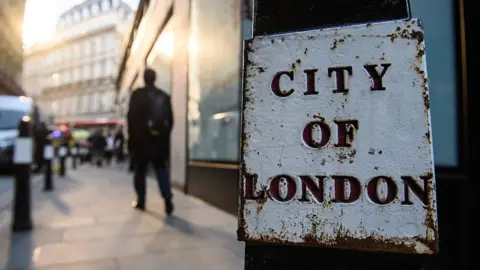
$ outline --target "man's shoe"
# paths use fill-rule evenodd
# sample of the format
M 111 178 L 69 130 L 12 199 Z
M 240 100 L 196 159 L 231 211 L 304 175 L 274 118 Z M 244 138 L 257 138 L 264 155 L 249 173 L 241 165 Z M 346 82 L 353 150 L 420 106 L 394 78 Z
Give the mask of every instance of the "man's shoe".
M 173 212 L 174 208 L 173 204 L 171 200 L 166 200 L 165 203 L 165 207 L 167 215 L 169 215 L 170 216 Z
M 140 203 L 137 201 L 133 201 L 132 203 L 132 207 L 135 209 L 142 211 L 146 210 L 145 209 L 145 205 L 144 203 Z

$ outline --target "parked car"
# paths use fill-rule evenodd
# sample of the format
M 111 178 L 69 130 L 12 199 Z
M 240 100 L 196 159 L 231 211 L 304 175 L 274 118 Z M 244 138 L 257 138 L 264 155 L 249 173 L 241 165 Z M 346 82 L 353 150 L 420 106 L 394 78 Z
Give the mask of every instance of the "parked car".
M 0 95 L 0 168 L 1 172 L 11 170 L 13 167 L 13 156 L 15 140 L 18 135 L 18 123 L 23 116 L 29 116 L 32 120 L 33 124 L 37 125 L 43 122 L 46 123 L 48 118 L 45 110 L 44 110 L 31 98 L 23 96 L 14 96 Z M 34 144 L 35 146 L 35 134 L 33 134 Z

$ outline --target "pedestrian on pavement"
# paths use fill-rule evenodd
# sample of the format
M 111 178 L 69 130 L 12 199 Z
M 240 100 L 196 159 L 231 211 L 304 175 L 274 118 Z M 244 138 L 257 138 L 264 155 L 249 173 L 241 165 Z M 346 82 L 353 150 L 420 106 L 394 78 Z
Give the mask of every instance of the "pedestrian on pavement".
M 96 165 L 98 167 L 102 167 L 103 162 L 102 161 L 104 157 L 104 153 L 106 145 L 107 144 L 106 139 L 103 135 L 101 129 L 97 129 L 92 135 L 89 141 L 90 141 L 92 160 Z
M 168 165 L 170 150 L 170 135 L 173 125 L 173 117 L 170 96 L 160 89 L 155 86 L 156 74 L 154 70 L 147 68 L 144 72 L 144 77 L 145 87 L 136 89 L 130 97 L 129 108 L 127 116 L 128 134 L 134 159 L 134 185 L 137 196 L 137 200 L 133 202 L 133 207 L 140 210 L 145 210 L 146 190 L 146 177 L 148 164 L 152 164 L 156 174 L 159 187 L 165 202 L 165 209 L 168 216 L 172 213 L 174 208 L 172 198 L 171 184 L 169 178 Z
M 115 141 L 116 151 L 117 163 L 120 163 L 124 161 L 125 157 L 124 151 L 124 147 L 125 137 L 123 131 L 123 127 L 121 126 L 119 126 L 115 135 Z
M 115 139 L 114 135 L 110 132 L 108 132 L 107 135 L 106 139 L 105 156 L 106 161 L 107 165 L 110 165 L 113 157 L 113 153 L 115 149 Z
M 47 140 L 47 138 L 49 135 L 49 131 L 47 125 L 43 122 L 41 122 L 34 127 L 34 132 L 35 142 L 34 147 L 35 167 L 33 171 L 34 173 L 38 173 L 41 172 L 42 168 L 43 168 L 45 163 L 44 156 L 44 148 L 46 144 Z

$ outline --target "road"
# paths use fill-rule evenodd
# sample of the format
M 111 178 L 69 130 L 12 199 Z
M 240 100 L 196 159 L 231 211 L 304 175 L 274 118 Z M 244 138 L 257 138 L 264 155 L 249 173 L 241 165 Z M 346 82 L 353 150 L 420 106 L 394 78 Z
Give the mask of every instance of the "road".
M 1 196 L 7 192 L 9 192 L 13 187 L 13 176 L 9 175 L 0 175 L 0 196 Z

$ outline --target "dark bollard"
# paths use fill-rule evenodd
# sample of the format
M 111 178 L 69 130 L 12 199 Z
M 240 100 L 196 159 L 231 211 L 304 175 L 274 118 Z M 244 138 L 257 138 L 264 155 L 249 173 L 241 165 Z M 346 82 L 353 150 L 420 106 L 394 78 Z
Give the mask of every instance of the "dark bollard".
M 78 148 L 78 146 L 79 145 L 75 144 L 71 147 L 70 152 L 72 160 L 72 169 L 74 169 L 74 171 L 77 167 Z
M 31 189 L 30 180 L 32 159 L 33 155 L 33 141 L 30 123 L 30 119 L 28 116 L 24 116 L 19 123 L 18 128 L 19 134 L 15 144 L 14 153 L 15 175 L 15 180 L 13 210 L 13 221 L 12 228 L 13 232 L 28 231 L 32 230 L 31 209 Z
M 44 191 L 49 191 L 53 190 L 52 173 L 52 163 L 54 156 L 54 150 L 52 145 L 50 136 L 48 136 L 46 142 L 44 149 L 45 170 L 44 173 L 45 173 L 44 178 Z
M 65 144 L 63 144 L 59 147 L 58 151 L 59 161 L 60 168 L 59 169 L 59 175 L 63 177 L 66 173 L 66 164 L 67 148 Z

